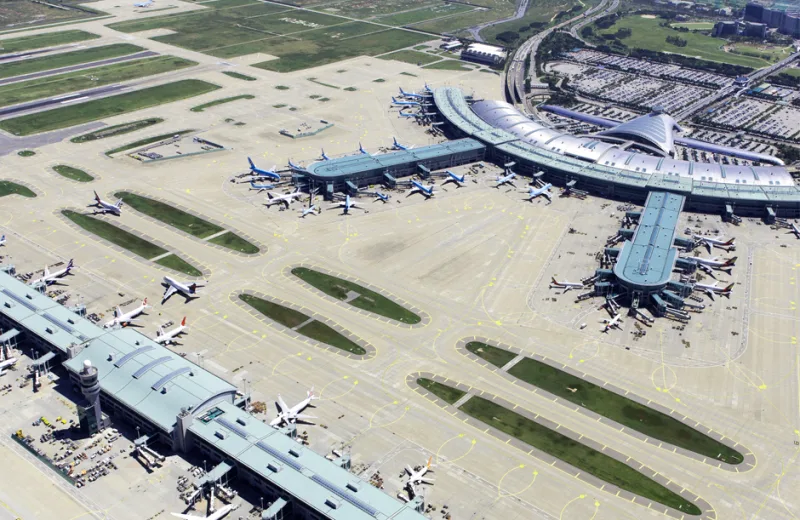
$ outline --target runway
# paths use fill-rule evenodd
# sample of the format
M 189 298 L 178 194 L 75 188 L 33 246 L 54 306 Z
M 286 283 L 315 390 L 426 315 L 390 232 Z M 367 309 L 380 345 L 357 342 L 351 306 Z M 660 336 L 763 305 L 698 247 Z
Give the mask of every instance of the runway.
M 43 77 L 92 68 L 138 59 L 160 55 L 159 53 L 151 51 L 143 51 L 134 54 L 86 63 L 55 69 L 7 78 L 0 80 L 0 86 L 12 83 L 34 79 Z
M 21 113 L 48 107 L 55 105 L 62 105 L 78 101 L 90 100 L 94 98 L 119 91 L 129 87 L 126 85 L 118 84 L 116 85 L 111 85 L 50 98 L 43 100 L 39 100 L 6 108 L 0 110 L 0 117 L 19 115 Z

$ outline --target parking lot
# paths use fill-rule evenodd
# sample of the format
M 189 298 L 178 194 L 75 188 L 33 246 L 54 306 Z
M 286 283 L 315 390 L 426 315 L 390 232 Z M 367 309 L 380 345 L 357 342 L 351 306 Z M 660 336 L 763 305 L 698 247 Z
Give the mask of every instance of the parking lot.
M 744 130 L 768 136 L 784 139 L 796 139 L 800 134 L 800 110 L 791 106 L 782 105 L 749 97 L 741 97 L 731 101 L 707 114 L 703 119 L 704 123 L 718 125 L 734 130 Z

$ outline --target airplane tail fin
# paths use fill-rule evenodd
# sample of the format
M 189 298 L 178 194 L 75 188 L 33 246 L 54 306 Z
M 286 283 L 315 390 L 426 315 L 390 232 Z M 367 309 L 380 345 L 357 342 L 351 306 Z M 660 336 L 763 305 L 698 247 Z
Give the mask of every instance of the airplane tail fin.
M 184 316 L 180 324 L 181 327 L 185 327 L 186 325 L 186 317 Z
M 159 326 L 157 332 L 157 337 L 163 336 L 164 334 L 164 332 L 163 327 Z
M 73 259 L 70 259 L 67 265 L 66 270 L 68 271 L 74 267 Z
M 148 307 L 147 300 L 147 298 L 144 298 L 142 302 L 142 307 Z
M 99 204 L 100 198 L 96 191 L 94 191 L 95 200 L 96 200 Z
M 731 292 L 734 285 L 735 284 L 731 283 L 723 289 L 722 293 L 729 293 Z
M 734 245 L 735 238 L 731 238 L 731 239 L 724 243 L 723 245 L 726 246 L 730 246 Z
M 122 316 L 122 312 L 120 307 L 118 306 L 117 305 L 115 312 L 115 317 L 119 317 Z
M 189 285 L 190 293 L 193 294 L 195 293 L 197 288 L 197 284 L 195 283 L 191 283 L 193 284 Z
M 314 387 L 312 386 L 310 390 L 307 393 L 307 397 L 312 400 L 315 400 L 320 398 L 314 394 Z
M 430 469 L 432 463 L 432 459 L 433 457 L 431 456 L 428 461 L 427 464 L 427 469 Z
M 251 158 L 249 157 L 248 156 L 248 161 L 251 168 L 251 169 L 255 169 L 256 167 L 253 162 Z
M 726 261 L 724 265 L 727 266 L 734 266 L 736 261 L 738 257 L 734 257 Z
M 551 283 L 554 285 L 559 285 L 559 281 L 558 283 L 554 276 L 552 277 L 551 278 Z
M 270 192 L 267 193 L 268 199 L 272 200 L 274 198 L 272 193 Z

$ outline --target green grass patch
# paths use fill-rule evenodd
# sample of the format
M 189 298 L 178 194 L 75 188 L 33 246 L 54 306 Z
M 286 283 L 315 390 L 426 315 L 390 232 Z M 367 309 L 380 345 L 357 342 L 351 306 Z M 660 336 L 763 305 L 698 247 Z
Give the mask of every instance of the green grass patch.
M 291 88 L 288 86 L 282 85 L 278 85 L 274 87 L 274 88 L 278 90 L 288 90 Z
M 378 78 L 374 80 L 373 81 L 373 82 L 380 83 L 382 83 L 386 81 L 384 78 Z
M 321 95 L 314 94 L 307 96 L 311 99 L 314 100 L 318 99 L 322 97 Z
M 380 56 L 380 59 L 399 61 L 416 65 L 426 65 L 437 61 L 441 58 L 426 53 L 409 50 L 401 50 Z
M 355 87 L 354 87 L 350 86 L 352 87 L 347 87 L 343 89 L 344 91 L 353 92 L 359 90 Z
M 67 31 L 54 32 L 39 35 L 5 39 L 0 40 L 0 54 L 8 54 L 49 47 L 99 38 L 98 35 L 79 30 L 69 30 Z
M 400 72 L 401 75 L 404 75 L 413 77 L 417 77 L 417 75 L 412 73 L 406 72 Z
M 125 191 L 115 192 L 114 197 L 118 199 L 123 199 L 124 203 L 135 210 L 191 235 L 201 239 L 223 231 L 222 227 L 162 202 Z
M 315 77 L 311 77 L 306 79 L 309 81 L 322 86 L 335 89 L 340 89 L 340 87 L 335 85 L 330 84 L 320 81 Z
M 272 106 L 277 109 L 283 108 L 287 106 L 286 104 L 276 104 Z
M 163 118 L 151 118 L 149 119 L 141 120 L 107 127 L 72 138 L 70 142 L 79 143 L 88 142 L 133 132 L 150 126 L 163 122 Z
M 5 106 L 22 103 L 34 100 L 131 80 L 152 75 L 174 71 L 196 65 L 195 62 L 172 56 L 159 56 L 103 66 L 86 70 L 70 72 L 63 74 L 13 83 L 0 87 L 0 106 Z
M 321 102 L 326 102 L 330 101 L 330 98 L 326 97 L 323 97 L 318 100 Z
M 250 242 L 230 231 L 229 231 L 221 235 L 211 239 L 207 242 L 214 244 L 233 250 L 246 254 L 256 254 L 261 250 Z
M 339 300 L 346 300 L 350 291 L 360 295 L 347 303 L 360 309 L 375 313 L 390 319 L 410 324 L 415 324 L 421 321 L 421 317 L 382 295 L 358 284 L 314 270 L 302 267 L 292 269 L 292 274 L 326 294 Z
M 185 274 L 192 277 L 201 277 L 203 273 L 190 264 L 174 254 L 171 254 L 155 261 L 155 263 L 162 266 Z
M 141 47 L 125 43 L 121 43 L 74 51 L 7 63 L 0 67 L 0 78 L 6 78 L 80 64 L 132 54 L 145 50 Z
M 130 143 L 121 146 L 105 152 L 105 155 L 110 156 L 129 150 L 138 148 L 161 141 L 172 138 L 176 135 L 183 135 L 195 131 L 192 129 L 187 129 L 163 134 L 146 138 Z
M 473 341 L 466 344 L 466 348 L 467 350 L 499 368 L 504 366 L 516 357 L 516 354 L 509 351 L 482 343 Z
M 241 95 L 225 98 L 220 99 L 196 106 L 190 109 L 191 111 L 196 112 L 203 112 L 207 108 L 223 104 L 242 99 L 253 99 L 256 97 L 254 95 L 244 94 L 246 95 Z
M 672 27 L 677 29 L 682 28 L 686 28 L 690 30 L 711 30 L 714 26 L 714 22 L 684 22 L 682 23 L 674 23 L 670 24 Z
M 0 128 L 14 135 L 23 136 L 72 126 L 96 120 L 114 116 L 195 96 L 215 90 L 221 87 L 200 80 L 188 79 L 108 97 L 5 120 L 0 123 Z
M 317 321 L 313 321 L 297 329 L 297 332 L 322 343 L 327 344 L 356 355 L 362 355 L 366 354 L 365 349 L 352 341 L 324 323 Z
M 112 224 L 94 217 L 69 210 L 63 210 L 61 213 L 78 226 L 91 233 L 139 256 L 148 260 L 168 252 L 167 250 L 142 238 L 120 228 Z
M 8 181 L 0 181 L 0 197 L 11 195 L 19 195 L 24 197 L 31 198 L 36 197 L 36 195 L 33 191 L 26 187 L 22 185 Z
M 463 65 L 463 63 L 457 60 L 450 60 L 446 59 L 429 65 L 424 66 L 425 69 L 437 70 L 466 71 L 473 70 L 472 67 L 468 67 Z
M 83 170 L 66 165 L 57 165 L 52 168 L 55 172 L 69 179 L 80 182 L 91 182 L 95 178 Z
M 700 515 L 701 511 L 697 506 L 625 464 L 613 458 L 565 436 L 484 398 L 473 395 L 459 410 L 497 429 L 600 479 L 637 495 L 670 507 L 690 515 Z
M 223 71 L 222 73 L 230 77 L 246 81 L 253 81 L 257 80 L 257 78 L 240 73 L 233 71 Z
M 796 77 L 800 78 L 800 68 L 794 67 L 787 67 L 789 68 L 782 69 L 779 73 L 790 75 L 788 76 Z
M 377 18 L 376 21 L 384 24 L 396 26 L 402 26 L 409 25 L 437 18 L 448 16 L 473 10 L 473 6 L 458 4 L 443 4 L 421 9 L 414 9 L 383 17 Z
M 35 156 L 36 152 L 32 150 L 22 150 L 17 153 L 17 154 L 22 157 L 28 157 Z
M 448 386 L 425 378 L 418 378 L 416 382 L 421 386 L 441 399 L 452 405 L 464 396 L 466 393 L 453 387 Z
M 415 50 L 424 50 L 430 48 L 428 47 L 430 46 L 422 44 L 424 45 L 419 45 L 412 48 Z

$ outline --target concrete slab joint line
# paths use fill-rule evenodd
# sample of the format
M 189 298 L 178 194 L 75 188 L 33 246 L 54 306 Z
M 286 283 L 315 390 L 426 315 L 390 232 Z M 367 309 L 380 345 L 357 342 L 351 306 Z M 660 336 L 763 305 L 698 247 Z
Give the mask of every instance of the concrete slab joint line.
M 740 473 L 748 471 L 755 466 L 755 455 L 748 449 L 741 450 L 743 457 L 742 463 L 735 465 L 722 462 L 673 445 L 669 443 L 652 439 L 635 430 L 625 427 L 614 421 L 582 407 L 580 412 L 590 417 L 597 417 L 597 421 L 608 425 L 618 431 L 643 441 L 648 444 L 670 451 L 699 462 L 717 467 L 722 470 Z M 517 357 L 513 359 L 502 368 L 492 372 L 534 393 L 539 393 L 555 402 L 567 407 L 572 407 L 573 403 L 557 397 L 544 390 L 519 379 L 506 372 L 526 355 L 518 353 Z M 521 349 L 512 348 L 504 344 L 483 338 L 463 338 L 457 342 L 456 349 L 459 353 L 476 362 L 488 368 L 483 359 L 466 349 L 466 345 L 471 341 L 478 341 L 487 345 L 515 352 Z M 608 390 L 650 407 L 655 410 L 669 415 L 670 410 L 656 403 L 649 405 L 650 401 L 611 385 L 602 385 Z M 531 358 L 585 380 L 589 379 L 582 373 L 568 366 L 562 365 L 557 366 L 553 361 L 537 355 L 529 355 Z M 706 429 L 708 436 L 734 449 L 741 444 L 732 442 L 723 435 L 712 433 L 711 429 L 696 423 L 694 428 L 702 433 Z M 683 422 L 689 422 L 685 415 Z
M 631 458 L 626 458 L 621 454 L 614 452 L 611 456 L 645 475 L 649 474 L 666 480 L 670 483 L 664 486 L 670 490 L 687 498 L 698 505 L 703 512 L 697 520 L 710 520 L 714 511 L 710 504 L 700 497 L 673 483 L 642 463 Z M 487 429 L 477 428 L 491 435 L 547 463 L 553 456 L 546 454 L 535 448 L 527 452 L 528 445 L 523 449 L 513 442 L 514 438 L 489 426 Z M 411 374 L 406 377 L 406 384 L 412 388 L 420 386 L 416 383 L 418 378 L 426 378 L 445 385 L 449 381 L 449 386 L 459 387 L 460 384 L 438 375 L 431 373 L 423 372 L 415 375 Z M 522 408 L 516 408 L 515 412 L 533 421 L 546 427 L 551 428 L 554 423 Z M 582 473 L 578 469 L 558 459 L 553 459 L 552 465 L 573 476 Z M 600 452 L 604 445 L 585 436 L 580 442 Z M 559 433 L 577 441 L 581 435 L 564 427 L 559 427 Z M 635 502 L 638 497 L 640 505 L 643 499 L 627 491 L 619 490 L 616 494 Z M 684 514 L 664 505 L 669 516 L 681 518 Z M 600 484 L 599 479 L 584 480 L 599 489 L 604 490 L 604 486 Z M 484 391 L 480 391 L 483 398 L 494 400 L 495 396 Z M 431 401 L 439 400 L 435 395 L 429 393 L 424 396 Z M 475 420 L 485 427 L 485 423 Z

